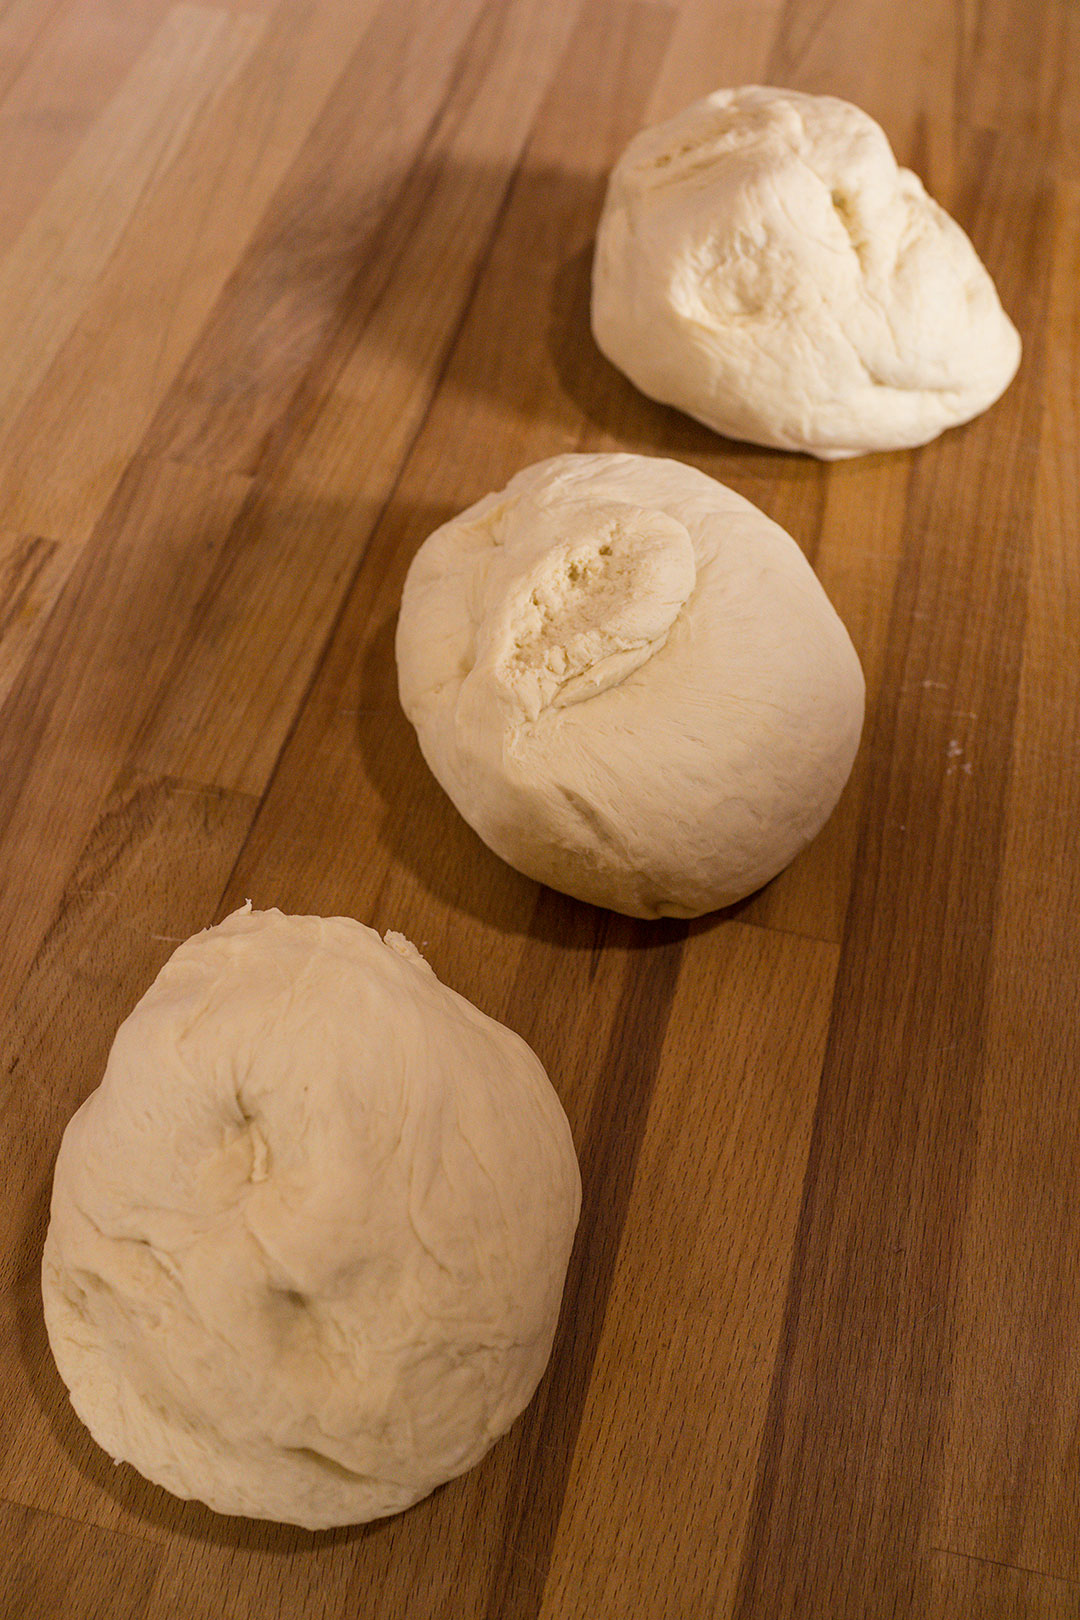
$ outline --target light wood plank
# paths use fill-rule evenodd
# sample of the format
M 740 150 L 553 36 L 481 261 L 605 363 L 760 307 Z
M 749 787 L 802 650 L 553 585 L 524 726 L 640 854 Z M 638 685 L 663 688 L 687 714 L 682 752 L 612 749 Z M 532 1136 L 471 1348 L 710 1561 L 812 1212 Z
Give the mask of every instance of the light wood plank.
M 325 0 L 310 9 L 287 5 L 269 21 L 239 13 L 213 54 L 221 90 L 196 117 L 174 162 L 159 164 L 70 334 L 6 440 L 0 463 L 0 501 L 20 525 L 36 532 L 86 539 L 210 314 L 376 9 L 376 0 Z M 285 301 L 293 321 L 298 317 L 296 277 L 286 283 Z M 380 170 L 387 154 L 376 145 L 368 160 Z M 79 409 L 92 390 L 96 409 Z M 173 447 L 150 443 L 151 452 L 170 453 Z M 356 169 L 351 175 L 354 198 L 361 179 Z M 271 335 L 259 330 L 254 340 L 265 345 Z M 423 98 L 418 98 L 417 118 L 425 119 Z M 400 76 L 388 79 L 400 92 Z
M 0 985 L 0 1006 L 8 1011 L 68 881 L 71 865 L 98 818 L 139 725 L 185 631 L 222 539 L 250 488 L 250 481 L 234 475 L 164 463 L 137 463 L 118 493 L 93 547 L 84 555 L 0 713 L 0 944 L 6 970 Z
M 446 160 L 447 121 L 468 101 L 479 49 L 487 61 L 497 41 L 497 25 L 479 41 L 473 38 L 481 8 L 477 0 L 443 0 L 423 7 L 418 18 L 399 5 L 383 4 L 350 58 L 344 23 L 363 14 L 347 0 L 334 0 L 336 38 L 324 24 L 303 41 L 315 69 L 324 73 L 331 61 L 342 74 L 290 168 L 175 384 L 164 398 L 144 443 L 154 453 L 255 474 L 313 408 L 305 383 L 318 400 L 330 391 L 428 202 L 433 170 Z M 268 78 L 271 88 L 299 48 L 295 18 L 283 12 L 277 31 L 280 62 Z M 281 120 L 276 100 L 266 96 L 265 49 L 251 66 L 251 76 L 269 104 L 265 113 Z
M 1007 840 L 1003 855 L 1001 920 L 995 932 L 994 968 L 976 1164 L 958 1283 L 956 1347 L 936 1538 L 943 1547 L 1080 1581 L 1080 1268 L 1074 1236 L 1080 1217 L 1080 1022 L 1073 976 L 1060 970 L 1080 954 L 1080 857 L 1077 850 L 1080 786 L 1074 768 L 1080 730 L 1080 672 L 1074 652 L 1080 612 L 1080 522 L 1073 494 L 1080 474 L 1080 416 L 1071 354 L 1080 342 L 1080 305 L 1075 268 L 1080 259 L 1080 191 L 1073 187 L 1061 196 L 1055 235 L 1055 277 L 1049 324 L 1062 341 L 1046 352 L 1046 412 L 1036 494 L 1020 695 L 1013 744 Z M 988 745 L 976 718 L 964 735 L 955 763 L 977 790 Z
M 786 0 L 703 0 L 699 3 L 682 4 L 667 55 L 648 102 L 644 124 L 657 123 L 718 88 L 768 82 L 767 63 L 786 9 Z
M 5 156 L 5 182 L 0 195 L 0 255 L 8 251 L 149 43 L 168 6 L 168 0 L 62 0 L 56 5 L 41 5 L 38 0 L 20 0 L 0 17 L 0 140 Z
M 258 26 L 251 18 L 229 19 L 225 13 L 192 5 L 178 5 L 168 13 L 156 35 L 0 265 L 0 411 L 7 431 L 0 440 L 0 481 L 7 526 L 63 540 L 67 529 L 23 521 L 12 487 L 33 471 L 14 464 L 9 431 L 90 300 L 126 225 L 152 177 L 172 161 L 202 104 L 227 80 L 253 42 Z M 52 440 L 48 452 L 55 457 L 58 443 Z
M 959 63 L 965 112 L 973 126 L 1001 130 L 1007 128 L 1042 146 L 1058 124 L 1059 106 L 1064 101 L 1076 104 L 1075 85 L 1066 46 L 1076 35 L 1069 22 L 1071 6 L 1034 7 L 1020 28 L 1009 0 L 984 0 L 981 6 L 965 8 L 964 55 Z
M 733 924 L 697 936 L 687 950 L 647 1123 L 603 1331 L 540 1611 L 543 1620 L 671 1614 L 728 1614 L 734 1599 L 783 1312 L 837 959 L 836 948 Z M 635 1507 L 643 1496 L 655 1494 L 659 1509 L 645 1528 Z M 655 1317 L 641 1305 L 663 1295 L 664 1310 Z M 701 1045 L 700 1028 L 723 1031 L 723 1038 Z M 685 1512 L 688 1497 L 699 1503 L 691 1525 Z
M 53 16 L 62 6 L 64 0 L 11 0 L 0 15 L 0 101 L 6 95 L 12 84 L 17 81 L 24 68 L 41 54 L 41 41 L 47 30 Z
M 1055 175 L 1073 185 L 1080 183 L 1080 98 L 1070 77 L 1070 68 L 1080 53 L 1080 10 L 1073 6 L 1065 6 L 1063 11 L 1059 49 L 1051 70 L 1056 74 L 1055 91 L 1051 99 L 1054 118 L 1053 132 L 1047 144 L 1047 159 Z
M 409 203 L 424 202 L 414 228 L 381 274 L 394 273 L 384 297 L 376 297 L 345 367 L 268 497 L 255 506 L 230 544 L 227 575 L 204 623 L 204 635 L 189 648 L 139 746 L 141 767 L 259 793 L 264 789 L 333 617 L 435 393 L 516 164 L 538 108 L 545 80 L 561 56 L 573 19 L 573 7 L 553 9 L 542 0 L 523 0 L 509 16 L 495 13 L 476 37 L 462 98 L 447 109 L 428 182 Z M 272 646 L 264 634 L 268 621 L 280 627 Z

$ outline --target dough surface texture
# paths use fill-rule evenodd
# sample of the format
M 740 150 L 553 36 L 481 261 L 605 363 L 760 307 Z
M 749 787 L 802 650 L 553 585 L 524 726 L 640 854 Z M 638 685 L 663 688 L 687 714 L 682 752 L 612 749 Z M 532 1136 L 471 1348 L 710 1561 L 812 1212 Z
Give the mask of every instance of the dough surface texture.
M 749 502 L 701 472 L 675 461 L 624 454 L 564 455 L 528 468 L 431 535 L 414 558 L 405 584 L 397 634 L 399 693 L 428 765 L 463 817 L 495 852 L 526 875 L 587 901 L 638 917 L 695 916 L 732 902 L 766 883 L 810 841 L 830 814 L 851 769 L 863 721 L 862 669 L 847 633 L 795 541 Z
M 312 1529 L 373 1519 L 402 1509 L 477 1462 L 529 1401 L 548 1359 L 581 1196 L 577 1164 L 566 1116 L 538 1060 L 522 1040 L 443 985 L 408 941 L 343 918 L 293 917 L 244 909 L 180 946 L 117 1033 L 102 1083 L 69 1122 L 58 1157 L 42 1270 L 49 1341 L 76 1411 L 100 1445 L 179 1497 L 196 1497 L 221 1513 L 279 1520 Z
M 718 91 L 631 140 L 612 173 L 595 244 L 592 327 L 600 350 L 648 396 L 681 409 L 727 437 L 835 458 L 922 444 L 985 410 L 1005 390 L 1019 364 L 1021 341 L 969 239 L 909 170 L 898 167 L 884 132 L 866 113 L 840 99 L 754 86 Z

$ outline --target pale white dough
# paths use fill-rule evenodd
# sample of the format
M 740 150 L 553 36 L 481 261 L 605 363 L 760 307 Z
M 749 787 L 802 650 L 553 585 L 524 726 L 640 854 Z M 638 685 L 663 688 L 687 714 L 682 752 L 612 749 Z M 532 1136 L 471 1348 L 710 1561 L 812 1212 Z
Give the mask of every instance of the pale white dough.
M 493 850 L 525 874 L 587 901 L 636 916 L 694 916 L 735 901 L 775 876 L 821 828 L 843 788 L 858 745 L 865 703 L 862 671 L 848 635 L 796 543 L 756 507 L 700 471 L 670 460 L 613 454 L 561 456 L 529 468 L 431 535 L 410 565 L 396 633 L 400 699 L 432 771 L 460 812 Z
M 839 99 L 754 86 L 718 91 L 633 139 L 613 170 L 597 235 L 593 274 L 592 324 L 598 346 L 646 395 L 680 408 L 727 437 L 834 458 L 921 444 L 986 409 L 1006 388 L 1019 364 L 1021 342 L 966 234 L 927 194 L 914 172 L 898 167 L 883 130 L 863 111 Z
M 43 1266 L 44 1312 L 54 1356 L 78 1414 L 105 1450 L 181 1497 L 197 1497 L 219 1512 L 280 1520 L 311 1528 L 364 1521 L 400 1510 L 478 1461 L 529 1401 L 549 1356 L 581 1192 L 567 1119 L 539 1062 L 524 1042 L 440 983 L 412 945 L 346 918 L 291 917 L 246 909 L 181 945 L 117 1033 L 103 1081 L 69 1123 L 59 1152 Z

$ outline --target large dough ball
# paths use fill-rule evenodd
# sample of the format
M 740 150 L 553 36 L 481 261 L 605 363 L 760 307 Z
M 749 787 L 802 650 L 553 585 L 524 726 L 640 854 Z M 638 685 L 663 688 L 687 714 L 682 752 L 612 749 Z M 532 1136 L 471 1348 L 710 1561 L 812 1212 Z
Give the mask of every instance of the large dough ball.
M 861 669 L 848 635 L 795 542 L 753 505 L 701 472 L 671 460 L 612 454 L 562 456 L 533 466 L 438 530 L 420 547 L 406 581 L 396 638 L 400 697 L 430 767 L 464 818 L 497 854 L 529 876 L 590 902 L 641 917 L 698 915 L 734 901 L 769 880 L 809 842 L 829 815 L 849 773 L 860 735 L 865 695 Z
M 118 1032 L 103 1081 L 69 1123 L 58 1158 L 43 1269 L 45 1316 L 54 1356 L 78 1414 L 106 1451 L 181 1497 L 197 1497 L 219 1511 L 319 1528 L 368 1520 L 400 1510 L 478 1461 L 529 1401 L 549 1356 L 581 1193 L 568 1122 L 539 1062 L 524 1042 L 440 983 L 414 948 L 398 935 L 380 936 L 354 921 L 243 911 L 181 945 Z
M 898 167 L 882 129 L 861 110 L 839 99 L 757 87 L 718 91 L 632 140 L 613 171 L 598 232 L 593 277 L 592 325 L 599 348 L 647 395 L 680 408 L 724 435 L 830 459 L 923 443 L 984 410 L 1005 390 L 1019 363 L 1020 340 L 966 234 L 929 196 L 914 173 Z

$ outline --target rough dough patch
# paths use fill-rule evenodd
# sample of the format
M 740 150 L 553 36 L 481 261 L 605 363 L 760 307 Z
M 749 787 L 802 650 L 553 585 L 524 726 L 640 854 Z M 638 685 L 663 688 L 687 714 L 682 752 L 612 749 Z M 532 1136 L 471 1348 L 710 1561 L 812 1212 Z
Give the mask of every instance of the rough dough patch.
M 794 541 L 747 501 L 693 468 L 672 461 L 627 455 L 566 455 L 529 468 L 430 536 L 413 561 L 405 586 L 397 634 L 399 692 L 429 766 L 465 819 L 497 854 L 530 876 L 585 900 L 637 916 L 694 916 L 739 899 L 771 878 L 815 835 L 831 811 L 851 768 L 861 729 L 864 691 L 859 661 L 844 628 Z
M 477 1462 L 529 1401 L 549 1356 L 581 1194 L 569 1124 L 538 1060 L 520 1039 L 440 983 L 411 943 L 344 918 L 292 917 L 245 909 L 179 947 L 117 1034 L 103 1081 L 68 1124 L 57 1161 L 42 1290 L 51 1347 L 77 1412 L 100 1445 L 180 1497 L 197 1497 L 219 1511 L 319 1528 L 367 1520 L 400 1510 Z
M 718 91 L 632 140 L 613 171 L 597 236 L 591 321 L 598 346 L 646 395 L 676 406 L 729 437 L 833 458 L 921 444 L 984 410 L 1005 390 L 1020 361 L 1020 340 L 966 234 L 928 195 L 914 173 L 898 167 L 884 132 L 865 112 L 839 99 L 759 87 Z

